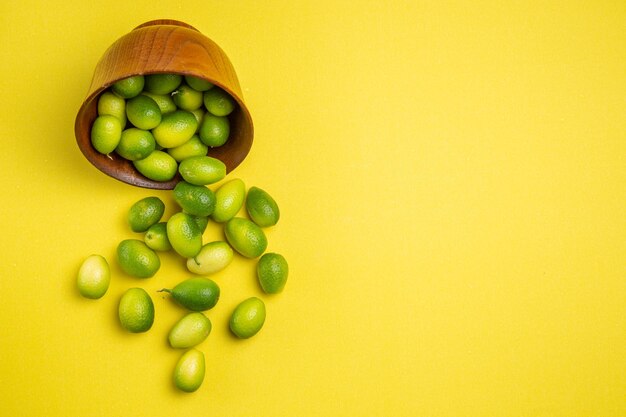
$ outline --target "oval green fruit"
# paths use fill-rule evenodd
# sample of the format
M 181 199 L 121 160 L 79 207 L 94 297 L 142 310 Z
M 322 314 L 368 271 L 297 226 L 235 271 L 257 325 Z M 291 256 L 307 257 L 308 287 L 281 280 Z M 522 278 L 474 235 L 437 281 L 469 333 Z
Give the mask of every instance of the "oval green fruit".
M 116 117 L 120 120 L 122 128 L 126 125 L 126 113 L 125 111 L 126 101 L 122 98 L 112 92 L 107 90 L 99 97 L 98 102 L 97 109 L 98 115 L 111 115 Z
M 181 256 L 188 258 L 196 256 L 202 247 L 202 234 L 197 224 L 192 216 L 185 213 L 179 212 L 170 217 L 166 224 L 167 236 L 169 241 L 173 249 Z
M 224 232 L 227 240 L 234 249 L 242 255 L 249 258 L 255 258 L 261 255 L 267 247 L 267 239 L 263 231 L 258 225 L 247 219 L 239 217 L 234 217 L 225 224 L 224 228 Z
M 142 199 L 133 204 L 129 210 L 128 215 L 128 223 L 132 231 L 137 232 L 145 232 L 153 225 L 157 223 L 163 216 L 165 209 L 165 205 L 162 200 L 155 196 L 151 196 Z
M 198 133 L 201 141 L 206 145 L 212 148 L 224 145 L 228 139 L 230 134 L 230 123 L 227 117 L 221 117 L 208 113 L 204 115 L 199 126 Z
M 220 291 L 219 287 L 213 280 L 202 277 L 193 277 L 183 281 L 171 289 L 163 289 L 162 291 L 170 293 L 173 299 L 180 305 L 192 311 L 204 311 L 213 308 L 218 302 L 220 295 Z
M 134 97 L 141 93 L 144 87 L 145 83 L 145 79 L 143 75 L 138 75 L 134 76 L 131 76 L 116 82 L 111 87 L 113 92 L 119 96 L 125 99 L 129 99 Z
M 201 275 L 206 275 L 213 274 L 222 270 L 228 266 L 232 261 L 234 256 L 233 251 L 230 245 L 223 241 L 214 241 L 204 245 L 198 254 L 194 257 L 187 260 L 187 267 L 190 272 Z
M 207 156 L 197 156 L 184 159 L 179 166 L 179 171 L 184 180 L 195 185 L 205 185 L 212 184 L 221 180 L 226 176 L 226 166 L 221 160 Z
M 213 191 L 206 187 L 206 186 L 190 184 L 185 181 L 179 181 L 176 185 L 173 191 L 174 199 L 183 210 L 184 212 L 194 216 L 199 216 L 206 217 L 213 213 L 215 206 L 216 199 Z
M 174 385 L 180 390 L 188 393 L 196 391 L 202 384 L 205 374 L 205 364 L 204 353 L 192 348 L 181 355 L 174 369 L 173 378 Z
M 205 340 L 210 334 L 212 327 L 210 320 L 201 312 L 193 312 L 187 314 L 176 323 L 169 332 L 168 339 L 170 346 L 174 348 L 188 348 L 196 346 Z
M 144 236 L 144 241 L 149 248 L 158 251 L 168 251 L 172 248 L 167 236 L 166 222 L 161 222 L 153 225 L 149 227 Z
M 97 117 L 92 126 L 90 134 L 90 138 L 92 145 L 99 153 L 108 154 L 116 149 L 121 139 L 122 131 L 122 125 L 120 120 L 114 116 L 105 114 Z
M 200 92 L 187 85 L 181 85 L 171 94 L 174 102 L 178 108 L 189 111 L 195 110 L 201 107 L 203 103 L 203 96 L 202 92 Z
M 191 87 L 196 90 L 201 92 L 206 91 L 214 87 L 214 84 L 204 79 L 197 77 L 188 75 L 184 77 L 186 83 Z
M 218 87 L 215 87 L 203 93 L 203 101 L 206 109 L 212 114 L 216 116 L 226 116 L 232 112 L 235 108 L 236 103 L 229 93 Z
M 280 293 L 283 289 L 286 283 L 288 276 L 288 265 L 286 260 L 282 255 L 275 253 L 265 253 L 259 260 L 257 264 L 257 276 L 260 284 L 264 292 L 270 294 Z
M 120 140 L 115 150 L 116 153 L 126 159 L 132 161 L 139 160 L 145 158 L 156 149 L 156 143 L 152 134 L 148 131 L 135 128 L 128 128 L 122 132 Z
M 265 305 L 262 300 L 256 297 L 252 297 L 245 300 L 238 305 L 233 312 L 230 319 L 229 326 L 231 330 L 238 338 L 245 339 L 252 337 L 260 331 L 265 321 L 266 315 Z
M 178 110 L 163 115 L 161 123 L 151 131 L 158 145 L 164 148 L 171 148 L 179 146 L 190 140 L 197 130 L 198 124 L 196 117 L 191 112 L 182 110 Z
M 100 255 L 94 255 L 96 254 L 88 256 L 82 263 L 77 274 L 77 287 L 81 295 L 86 298 L 95 299 L 101 298 L 108 290 L 110 282 L 110 268 L 105 258 Z
M 261 227 L 267 227 L 275 225 L 278 221 L 280 217 L 280 212 L 277 204 L 273 198 L 265 191 L 257 187 L 251 187 L 248 191 L 246 199 L 246 209 L 250 217 L 255 223 Z
M 208 146 L 202 143 L 198 136 L 194 135 L 191 139 L 183 144 L 176 147 L 167 149 L 167 151 L 177 162 L 181 162 L 185 159 L 196 156 L 205 156 L 208 151 Z
M 144 159 L 133 161 L 134 167 L 142 174 L 146 177 L 155 181 L 168 181 L 174 178 L 176 174 L 178 165 L 175 159 L 171 157 L 168 153 L 159 150 L 155 150 Z
M 134 239 L 128 239 L 121 241 L 117 248 L 117 260 L 122 270 L 129 275 L 140 278 L 149 278 L 155 275 L 160 267 L 160 260 L 157 254 L 142 241 Z
M 126 115 L 129 122 L 136 127 L 140 129 L 147 130 L 157 127 L 161 121 L 162 117 L 160 108 L 156 102 L 151 98 L 143 94 L 135 97 L 127 101 L 126 106 Z
M 145 76 L 145 90 L 151 93 L 160 95 L 169 94 L 175 90 L 179 86 L 182 81 L 182 76 L 178 74 L 166 73 L 160 73 L 158 74 L 150 74 Z
M 149 97 L 156 102 L 160 110 L 162 115 L 175 111 L 177 108 L 171 96 L 167 94 L 160 95 L 151 93 L 144 90 L 141 94 Z
M 207 228 L 209 220 L 210 219 L 206 216 L 191 216 L 196 224 L 201 234 L 203 234 Z
M 154 320 L 154 306 L 152 300 L 146 291 L 141 288 L 130 288 L 121 297 L 118 307 L 118 315 L 120 323 L 123 328 L 133 333 L 139 333 L 148 331 L 152 327 Z
M 236 215 L 243 205 L 246 193 L 244 182 L 240 179 L 234 179 L 221 185 L 215 192 L 216 201 L 214 210 L 211 216 L 214 221 L 221 223 L 228 221 Z

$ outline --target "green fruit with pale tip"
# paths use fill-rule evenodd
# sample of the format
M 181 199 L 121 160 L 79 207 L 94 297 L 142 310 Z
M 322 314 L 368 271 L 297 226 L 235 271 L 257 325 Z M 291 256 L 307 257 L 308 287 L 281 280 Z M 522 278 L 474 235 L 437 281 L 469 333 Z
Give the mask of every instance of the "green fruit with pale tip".
M 173 381 L 175 386 L 182 391 L 188 393 L 196 391 L 202 384 L 205 374 L 205 362 L 204 355 L 202 352 L 193 348 L 183 353 L 175 366 L 173 376 Z
M 100 255 L 93 254 L 86 258 L 81 265 L 77 275 L 77 287 L 81 295 L 86 298 L 95 299 L 101 298 L 108 290 L 110 282 L 110 268 L 105 258 Z
M 241 302 L 235 309 L 232 314 L 229 322 L 229 326 L 231 330 L 238 338 L 245 339 L 252 337 L 260 331 L 266 319 L 266 310 L 265 305 L 262 300 L 256 297 L 251 297 Z
M 193 217 L 187 213 L 179 212 L 170 217 L 166 226 L 168 240 L 175 252 L 184 257 L 189 258 L 197 255 L 202 246 L 202 233 Z
M 212 327 L 210 320 L 201 312 L 193 312 L 187 314 L 176 323 L 169 332 L 168 339 L 170 346 L 174 348 L 188 348 L 196 346 L 205 340 L 210 334 Z
M 223 223 L 234 217 L 239 211 L 243 205 L 246 193 L 244 182 L 240 179 L 234 179 L 221 185 L 214 193 L 216 199 L 215 208 L 211 216 L 215 222 Z
M 198 254 L 194 257 L 187 260 L 187 267 L 190 272 L 200 275 L 206 275 L 213 274 L 222 270 L 228 266 L 232 262 L 234 255 L 233 250 L 229 244 L 223 241 L 214 241 L 204 245 Z

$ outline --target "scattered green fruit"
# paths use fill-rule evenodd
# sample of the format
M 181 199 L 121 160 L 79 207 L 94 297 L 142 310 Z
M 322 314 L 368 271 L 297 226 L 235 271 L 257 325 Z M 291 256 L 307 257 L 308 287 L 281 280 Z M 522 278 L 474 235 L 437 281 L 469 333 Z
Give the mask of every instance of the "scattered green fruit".
M 260 331 L 265 321 L 266 315 L 265 305 L 262 300 L 256 297 L 252 297 L 243 301 L 236 307 L 231 316 L 229 324 L 231 330 L 238 338 L 245 339 L 252 337 Z
M 282 255 L 275 253 L 265 253 L 259 260 L 257 264 L 257 276 L 260 284 L 264 292 L 270 294 L 274 294 L 282 292 L 288 277 L 288 265 L 286 260 Z
M 160 260 L 157 254 L 142 241 L 134 239 L 129 239 L 121 241 L 117 248 L 117 257 L 118 263 L 124 272 L 132 276 L 140 278 L 149 278 L 155 275 L 160 267 Z
M 215 192 L 216 201 L 214 210 L 211 216 L 214 221 L 221 223 L 228 221 L 236 215 L 243 205 L 246 193 L 244 182 L 240 179 L 233 179 L 221 185 Z
M 248 191 L 246 199 L 246 209 L 250 217 L 255 223 L 261 227 L 267 227 L 275 225 L 278 221 L 280 217 L 280 212 L 277 204 L 273 198 L 265 191 L 257 187 L 251 187 Z
M 191 312 L 182 317 L 171 329 L 168 336 L 168 340 L 171 347 L 176 348 L 191 348 L 203 342 L 210 334 L 212 327 L 210 320 L 201 312 Z
M 95 299 L 101 298 L 107 291 L 109 287 L 111 274 L 109 266 L 105 258 L 99 255 L 94 254 L 86 258 L 82 263 L 78 271 L 76 284 L 81 295 L 86 298 Z
M 183 210 L 184 212 L 194 216 L 201 216 L 206 217 L 213 213 L 216 201 L 215 194 L 210 189 L 205 186 L 191 184 L 184 181 L 179 181 L 173 191 L 174 199 Z
M 205 364 L 204 353 L 192 348 L 181 355 L 174 369 L 173 380 L 176 387 L 182 391 L 190 393 L 196 391 L 202 384 L 205 374 Z
M 194 257 L 199 253 L 202 246 L 202 234 L 196 222 L 192 216 L 183 212 L 179 212 L 170 217 L 166 226 L 168 240 L 175 252 L 186 258 Z
M 214 307 L 218 302 L 220 295 L 220 290 L 217 284 L 210 279 L 201 277 L 193 277 L 183 281 L 171 289 L 162 289 L 161 292 L 166 292 L 170 293 L 173 299 L 180 305 L 192 311 L 205 311 Z
M 118 310 L 119 321 L 123 328 L 133 333 L 139 333 L 148 331 L 152 327 L 154 320 L 154 306 L 152 300 L 146 291 L 141 288 L 130 288 L 122 296 L 119 303 Z
M 232 248 L 228 243 L 221 241 L 214 241 L 204 245 L 198 254 L 194 257 L 187 260 L 187 267 L 190 272 L 200 275 L 209 275 L 220 271 L 227 267 L 232 261 L 234 256 Z
M 128 217 L 128 222 L 132 231 L 137 232 L 144 232 L 159 221 L 163 215 L 165 210 L 165 205 L 161 199 L 155 196 L 151 196 L 142 199 L 133 204 L 129 210 Z
M 227 240 L 234 249 L 242 255 L 249 258 L 255 258 L 261 255 L 267 247 L 267 239 L 263 231 L 258 225 L 247 219 L 239 217 L 235 217 L 226 222 L 224 229 L 225 235 Z
M 161 222 L 153 225 L 149 227 L 144 236 L 144 241 L 149 248 L 156 251 L 168 251 L 172 249 L 172 247 L 167 236 L 167 226 L 166 222 Z

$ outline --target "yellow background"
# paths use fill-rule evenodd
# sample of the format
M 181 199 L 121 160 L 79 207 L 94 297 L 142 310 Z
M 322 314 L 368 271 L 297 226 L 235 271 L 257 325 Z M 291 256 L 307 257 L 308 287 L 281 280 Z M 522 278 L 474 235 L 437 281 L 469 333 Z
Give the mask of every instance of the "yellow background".
M 101 2 L 4 1 L 0 7 L 0 115 L 2 195 L 0 285 L 0 412 L 13 416 L 626 416 L 626 2 L 615 1 L 122 1 Z M 268 232 L 269 250 L 284 253 L 292 268 L 284 294 L 263 296 L 254 277 L 254 262 L 240 257 L 215 278 L 223 290 L 219 305 L 208 313 L 215 328 L 200 348 L 207 357 L 207 374 L 201 390 L 189 396 L 175 391 L 169 378 L 179 353 L 166 345 L 166 332 L 184 311 L 156 291 L 188 277 L 179 258 L 165 254 L 161 271 L 149 281 L 125 277 L 114 262 L 117 242 L 134 236 L 125 225 L 125 212 L 134 201 L 150 195 L 161 196 L 174 211 L 170 193 L 133 188 L 100 173 L 84 159 L 74 141 L 73 123 L 97 61 L 111 43 L 144 21 L 171 17 L 193 25 L 224 48 L 234 64 L 255 123 L 255 143 L 246 161 L 230 175 L 268 190 L 280 204 L 282 220 Z M 134 336 L 121 330 L 116 320 L 117 301 L 125 288 L 141 285 L 153 295 L 157 317 L 151 332 Z M 93 252 L 109 258 L 114 276 L 108 294 L 97 302 L 78 297 L 73 278 L 82 259 Z M 261 334 L 244 342 L 229 336 L 228 314 L 240 300 L 253 294 L 266 300 L 268 317 Z M 222 236 L 212 227 L 205 235 L 207 240 Z

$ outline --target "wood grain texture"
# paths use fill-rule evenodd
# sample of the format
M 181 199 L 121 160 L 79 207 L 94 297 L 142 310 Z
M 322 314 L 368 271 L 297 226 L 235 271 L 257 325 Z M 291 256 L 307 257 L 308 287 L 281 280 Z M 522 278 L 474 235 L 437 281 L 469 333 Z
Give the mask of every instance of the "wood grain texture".
M 77 115 L 75 125 L 76 140 L 81 151 L 90 162 L 104 173 L 129 184 L 147 188 L 160 189 L 172 189 L 179 180 L 179 176 L 168 182 L 156 182 L 145 177 L 136 171 L 132 163 L 113 153 L 105 155 L 99 153 L 91 146 L 90 135 L 91 126 L 97 115 L 97 102 L 100 94 L 117 81 L 133 75 L 145 75 L 159 73 L 175 73 L 183 75 L 192 75 L 212 82 L 231 94 L 238 104 L 237 108 L 230 116 L 231 130 L 229 138 L 225 145 L 209 150 L 208 155 L 219 159 L 226 164 L 228 173 L 236 168 L 248 154 L 253 140 L 253 125 L 251 116 L 244 102 L 240 85 L 232 64 L 222 49 L 214 42 L 186 23 L 170 20 L 156 20 L 144 23 L 119 39 L 108 48 L 96 66 L 87 96 Z

